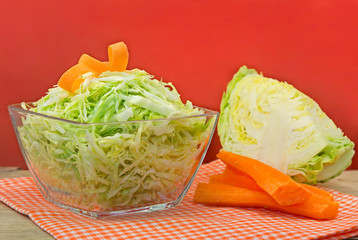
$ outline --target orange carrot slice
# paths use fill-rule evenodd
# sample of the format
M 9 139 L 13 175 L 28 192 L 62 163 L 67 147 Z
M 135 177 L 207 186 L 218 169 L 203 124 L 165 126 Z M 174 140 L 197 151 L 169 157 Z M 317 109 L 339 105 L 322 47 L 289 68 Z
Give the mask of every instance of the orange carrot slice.
M 93 72 L 93 70 L 87 66 L 83 64 L 80 63 L 75 65 L 66 71 L 61 77 L 58 82 L 58 86 L 64 89 L 72 92 L 72 88 L 74 81 L 80 77 L 82 75 L 88 72 Z
M 233 174 L 221 173 L 223 174 L 211 175 L 209 179 L 209 183 L 218 184 L 226 184 L 243 188 L 250 189 L 256 191 L 263 191 L 256 183 L 254 180 L 248 177 L 240 175 Z
M 300 183 L 299 184 L 314 194 L 318 195 L 318 196 L 327 200 L 334 200 L 334 198 L 332 194 L 324 190 L 311 185 Z M 223 172 L 223 174 L 228 174 L 226 175 L 232 176 L 239 175 L 243 177 L 241 179 L 244 177 L 248 178 L 250 180 L 242 180 L 243 181 L 250 181 L 250 184 L 252 179 L 250 176 L 243 172 L 233 168 L 229 166 L 227 166 Z M 255 185 L 262 191 L 263 191 L 262 188 L 257 185 L 255 181 Z M 256 187 L 250 186 L 251 188 L 248 189 L 257 189 Z M 236 186 L 241 187 L 243 187 L 242 183 L 240 186 L 236 184 Z M 229 183 L 229 182 L 224 183 L 227 184 L 231 185 Z
M 211 184 L 199 183 L 196 189 L 194 197 L 195 202 L 207 204 L 211 205 L 224 206 L 253 207 L 264 207 L 289 213 L 317 219 L 333 219 L 338 215 L 339 203 L 333 201 L 325 200 L 314 195 L 312 195 L 302 203 L 288 206 L 284 206 L 277 203 L 271 196 L 264 192 L 254 191 L 249 189 L 241 188 L 224 184 Z
M 78 88 L 79 90 L 80 85 L 86 80 L 84 78 L 78 77 L 73 83 L 72 87 L 71 88 L 71 92 L 72 92 L 74 93 Z
M 129 56 L 128 50 L 126 45 L 122 42 L 117 42 L 119 43 L 115 43 L 108 46 L 108 56 L 109 60 L 110 70 L 115 71 L 125 71 L 127 67 Z
M 313 185 L 304 184 L 300 183 L 302 184 L 299 184 L 314 194 L 326 200 L 334 201 L 334 198 L 332 194 L 322 189 L 312 186 Z
M 213 175 L 209 177 L 209 183 L 218 184 L 225 184 L 242 188 L 245 188 L 257 191 L 265 192 L 264 191 L 252 178 L 245 174 L 243 175 L 238 171 L 234 171 L 230 168 L 226 167 L 222 174 Z M 300 183 L 300 185 L 319 197 L 324 199 L 333 201 L 334 199 L 332 194 L 322 189 L 309 185 Z
M 237 169 L 229 165 L 227 165 L 223 173 L 231 175 L 238 175 L 245 176 L 251 178 L 248 174 Z
M 294 181 L 288 176 L 274 168 L 257 160 L 235 154 L 227 151 L 221 150 L 217 156 L 221 160 L 228 165 L 248 174 L 252 178 L 253 178 L 258 185 L 272 197 L 275 201 L 281 205 L 291 205 L 301 203 L 309 198 L 312 194 L 311 192 Z
M 83 64 L 97 72 L 100 73 L 107 71 L 109 71 L 110 67 L 109 66 L 109 62 L 102 62 L 94 58 L 87 54 L 82 54 L 78 62 L 79 63 Z
M 75 65 L 66 71 L 61 77 L 58 82 L 58 86 L 66 90 L 73 92 L 78 89 L 80 85 L 85 79 L 78 78 L 85 73 L 90 72 L 97 74 L 107 71 L 125 71 L 127 67 L 129 55 L 127 47 L 123 42 L 119 42 L 108 46 L 108 52 L 109 62 L 102 62 L 92 57 L 87 54 L 83 54 L 79 60 L 78 64 Z

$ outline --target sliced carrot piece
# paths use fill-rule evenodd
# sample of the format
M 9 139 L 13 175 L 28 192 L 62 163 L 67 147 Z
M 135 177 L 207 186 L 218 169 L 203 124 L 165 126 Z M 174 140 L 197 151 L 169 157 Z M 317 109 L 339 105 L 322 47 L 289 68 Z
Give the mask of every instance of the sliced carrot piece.
M 312 195 L 302 203 L 289 206 L 284 206 L 277 203 L 271 196 L 264 192 L 254 191 L 249 189 L 241 188 L 224 184 L 211 184 L 199 183 L 196 189 L 194 197 L 195 202 L 207 204 L 211 205 L 224 206 L 253 207 L 264 207 L 307 217 L 318 219 L 333 219 L 338 215 L 339 203 L 333 201 L 325 200 L 314 195 Z
M 245 173 L 255 180 L 256 183 L 274 199 L 281 205 L 291 205 L 303 202 L 310 197 L 312 193 L 294 181 L 288 176 L 274 168 L 257 160 L 235 154 L 227 151 L 221 150 L 217 156 L 221 160 L 228 165 Z
M 78 63 L 81 63 L 92 69 L 97 72 L 100 73 L 107 71 L 110 69 L 109 62 L 102 62 L 94 58 L 87 54 L 82 54 L 82 55 L 79 60 Z
M 119 43 L 115 43 L 108 46 L 108 56 L 109 60 L 110 70 L 115 71 L 125 71 L 127 67 L 129 56 L 128 50 L 126 45 L 122 42 L 117 42 Z
M 72 92 L 74 93 L 78 88 L 79 90 L 80 85 L 86 80 L 84 78 L 78 77 L 73 83 L 72 87 L 71 88 L 71 92 Z
M 72 88 L 74 81 L 82 75 L 88 72 L 93 72 L 93 70 L 87 66 L 83 64 L 79 63 L 68 69 L 61 77 L 58 82 L 58 86 L 66 90 L 71 91 L 72 91 Z
M 264 192 L 264 191 L 252 178 L 245 174 L 246 173 L 241 174 L 241 172 L 232 170 L 232 169 L 227 167 L 223 172 L 223 173 L 215 175 L 210 176 L 209 181 L 209 183 L 218 184 L 225 184 L 238 187 L 245 188 L 257 191 L 261 191 Z M 334 200 L 332 194 L 322 189 L 309 185 L 300 183 L 300 185 L 319 197 L 320 197 L 326 200 Z
M 209 183 L 218 184 L 226 184 L 239 187 L 253 190 L 258 191 L 263 191 L 256 183 L 254 180 L 248 177 L 240 175 L 234 174 L 230 174 L 223 172 L 225 173 L 215 175 L 211 175 L 209 179 Z
M 248 174 L 237 169 L 229 165 L 227 165 L 223 173 L 231 175 L 233 175 L 233 174 L 245 176 L 251 178 Z
M 313 193 L 327 200 L 334 200 L 334 198 L 332 194 L 324 190 L 311 185 L 306 184 L 302 183 L 298 183 L 302 186 Z M 229 176 L 235 176 L 239 175 L 242 176 L 241 179 L 243 181 L 250 181 L 248 182 L 252 183 L 252 178 L 248 175 L 247 174 L 232 167 L 228 166 L 227 166 L 223 172 L 223 174 L 225 174 Z M 258 186 L 257 187 L 249 186 L 252 188 L 248 188 L 253 190 L 257 189 L 261 189 L 259 190 L 264 191 L 256 183 L 254 184 Z M 240 185 L 234 184 L 239 187 L 244 187 L 244 185 Z M 243 180 L 243 177 L 245 177 L 249 179 Z M 229 182 L 225 182 L 225 184 L 229 184 L 230 186 Z
M 300 183 L 302 184 L 299 184 L 314 194 L 324 199 L 334 201 L 334 198 L 332 194 L 322 189 L 312 186 L 313 185 L 304 184 Z

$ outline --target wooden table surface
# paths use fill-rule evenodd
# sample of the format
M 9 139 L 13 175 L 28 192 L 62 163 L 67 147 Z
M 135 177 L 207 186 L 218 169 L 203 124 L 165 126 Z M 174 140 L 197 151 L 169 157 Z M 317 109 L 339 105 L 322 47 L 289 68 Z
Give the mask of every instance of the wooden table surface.
M 28 217 L 17 212 L 13 210 L 4 204 L 0 203 L 0 239 L 9 240 L 16 239 L 33 240 L 38 240 L 53 239 L 53 237 L 44 231 L 32 222 Z M 334 179 L 329 182 L 321 185 L 337 190 L 343 193 L 354 195 L 358 197 L 358 170 L 348 170 L 350 171 L 345 171 L 342 175 Z M 0 167 L 0 178 L 6 178 L 23 177 L 30 176 L 30 172 L 23 170 L 19 170 L 18 168 L 4 167 Z

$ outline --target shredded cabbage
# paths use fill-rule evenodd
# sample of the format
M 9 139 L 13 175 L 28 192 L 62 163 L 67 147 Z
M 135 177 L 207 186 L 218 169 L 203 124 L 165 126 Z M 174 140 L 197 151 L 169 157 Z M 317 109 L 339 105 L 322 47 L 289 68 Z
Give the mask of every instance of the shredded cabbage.
M 349 166 L 354 153 L 354 145 L 321 109 L 316 102 L 296 89 L 292 85 L 262 76 L 252 69 L 243 66 L 235 75 L 232 81 L 228 84 L 226 93 L 224 93 L 221 104 L 221 113 L 218 125 L 218 133 L 224 150 L 232 152 L 259 160 L 285 173 L 297 181 L 309 183 L 325 182 L 337 176 Z
M 198 159 L 215 121 L 209 121 L 202 115 L 203 111 L 193 107 L 190 101 L 183 105 L 178 93 L 172 84 L 156 80 L 144 71 L 138 69 L 125 72 L 105 72 L 98 77 L 88 74 L 83 75 L 85 80 L 74 95 L 59 87 L 51 88 L 45 96 L 31 106 L 23 104 L 23 108 L 55 118 L 28 114 L 23 120 L 23 126 L 19 127 L 19 133 L 27 154 L 36 172 L 47 186 L 56 192 L 63 191 L 68 195 L 67 202 L 90 210 L 97 209 L 110 209 L 114 207 L 127 207 L 172 200 L 180 194 Z

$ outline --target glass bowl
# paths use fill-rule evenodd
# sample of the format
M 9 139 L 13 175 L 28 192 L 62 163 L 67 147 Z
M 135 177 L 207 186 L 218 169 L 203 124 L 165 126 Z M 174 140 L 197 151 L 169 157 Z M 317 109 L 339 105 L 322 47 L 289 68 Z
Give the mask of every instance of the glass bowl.
M 152 120 L 114 122 L 106 123 L 81 123 L 58 118 L 23 109 L 19 103 L 8 107 L 13 126 L 15 130 L 18 142 L 24 158 L 33 178 L 42 194 L 48 201 L 76 213 L 96 218 L 102 216 L 121 215 L 130 213 L 145 212 L 168 209 L 177 206 L 186 194 L 203 160 L 211 140 L 217 122 L 218 112 L 198 107 L 201 111 L 200 115 Z M 32 102 L 25 105 L 31 106 Z

